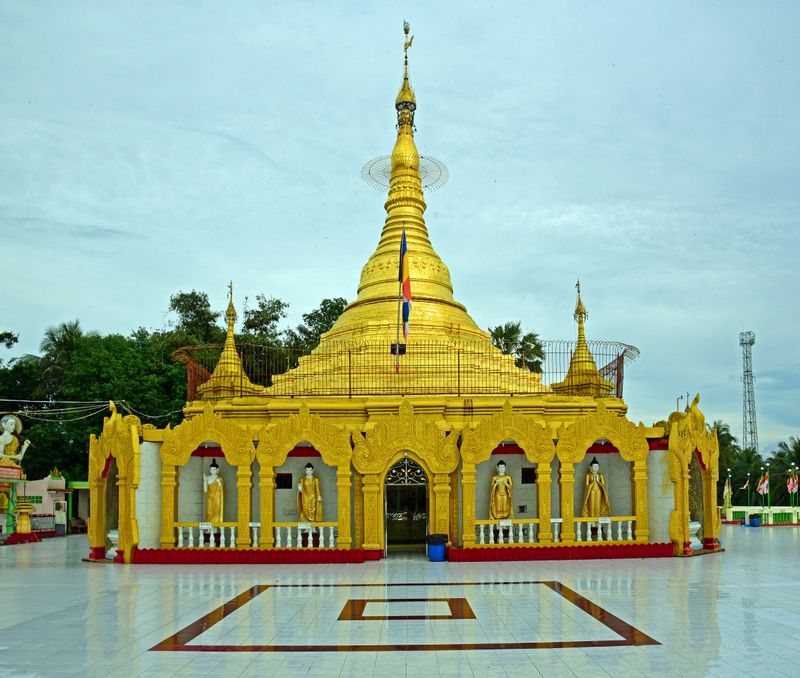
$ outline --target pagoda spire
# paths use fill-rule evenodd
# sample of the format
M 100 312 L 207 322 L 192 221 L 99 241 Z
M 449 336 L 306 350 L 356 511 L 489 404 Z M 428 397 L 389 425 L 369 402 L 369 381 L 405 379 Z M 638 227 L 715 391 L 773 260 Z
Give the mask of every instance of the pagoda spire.
M 233 285 L 232 281 L 228 284 L 229 300 L 225 315 L 227 326 L 226 339 L 218 362 L 210 378 L 196 390 L 199 398 L 218 398 L 257 394 L 263 392 L 263 388 L 252 383 L 245 373 L 236 345 L 234 331 L 237 314 L 233 302 Z
M 585 337 L 585 323 L 588 318 L 588 313 L 581 297 L 580 281 L 576 281 L 577 299 L 573 317 L 578 325 L 578 335 L 575 349 L 572 356 L 566 377 L 563 381 L 551 385 L 554 392 L 572 395 L 588 395 L 596 397 L 607 396 L 614 387 L 612 383 L 603 378 L 598 369 Z

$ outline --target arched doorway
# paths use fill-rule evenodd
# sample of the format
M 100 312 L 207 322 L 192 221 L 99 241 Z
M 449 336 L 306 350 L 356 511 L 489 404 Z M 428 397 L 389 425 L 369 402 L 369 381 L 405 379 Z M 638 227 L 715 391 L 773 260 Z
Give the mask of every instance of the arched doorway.
M 428 528 L 428 477 L 420 465 L 405 455 L 387 471 L 385 478 L 385 549 L 387 554 L 393 551 L 424 551 L 426 547 L 426 540 Z

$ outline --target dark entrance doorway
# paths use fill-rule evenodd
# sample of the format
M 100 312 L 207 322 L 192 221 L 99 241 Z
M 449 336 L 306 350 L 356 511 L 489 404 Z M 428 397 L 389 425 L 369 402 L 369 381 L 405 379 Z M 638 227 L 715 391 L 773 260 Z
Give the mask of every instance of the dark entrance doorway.
M 426 542 L 428 516 L 428 479 L 422 468 L 408 457 L 404 457 L 388 471 L 385 481 L 385 536 L 386 552 L 409 551 L 425 552 Z

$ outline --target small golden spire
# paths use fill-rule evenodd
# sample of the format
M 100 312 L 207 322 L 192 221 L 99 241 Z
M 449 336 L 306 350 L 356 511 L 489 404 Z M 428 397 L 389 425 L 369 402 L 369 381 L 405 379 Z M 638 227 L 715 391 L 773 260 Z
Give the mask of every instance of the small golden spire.
M 405 36 L 404 49 L 404 73 L 403 82 L 396 98 L 396 108 L 398 112 L 398 124 L 409 123 L 413 125 L 413 114 L 416 107 L 416 101 L 415 94 L 409 80 L 408 50 L 412 46 L 413 42 L 414 36 L 409 37 L 410 27 L 409 22 L 405 21 L 403 27 Z
M 583 324 L 588 317 L 588 313 L 583 303 L 581 297 L 580 282 L 578 278 L 576 283 L 577 295 L 577 301 L 574 316 L 575 321 L 579 323 L 579 329 L 582 328 Z
M 231 280 L 228 285 L 229 293 L 229 303 L 225 315 L 227 323 L 227 336 L 232 339 L 234 332 L 234 324 L 237 318 L 237 316 L 233 302 L 233 284 Z
M 572 355 L 566 377 L 563 381 L 552 384 L 553 392 L 571 395 L 586 395 L 596 397 L 603 397 L 608 395 L 614 387 L 613 383 L 603 378 L 598 369 L 585 337 L 584 323 L 588 317 L 588 313 L 581 299 L 580 283 L 578 279 L 576 283 L 577 297 L 574 318 L 578 325 L 578 335 L 575 349 Z
M 263 388 L 252 383 L 244 371 L 235 341 L 234 326 L 237 316 L 233 301 L 233 285 L 232 281 L 228 283 L 229 297 L 229 303 L 225 315 L 227 322 L 227 336 L 219 360 L 210 378 L 197 389 L 197 394 L 200 399 L 250 395 L 263 392 Z

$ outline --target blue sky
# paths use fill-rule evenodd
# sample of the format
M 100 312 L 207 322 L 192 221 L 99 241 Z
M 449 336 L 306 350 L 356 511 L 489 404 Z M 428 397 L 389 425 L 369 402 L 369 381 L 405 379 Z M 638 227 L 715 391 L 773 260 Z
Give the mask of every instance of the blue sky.
M 797 75 L 800 55 L 798 3 L 708 2 L 506 2 L 500 11 L 484 3 L 367 3 L 55 2 L 0 2 L 0 216 L 5 268 L 1 327 L 21 334 L 15 353 L 35 352 L 47 326 L 78 317 L 85 329 L 126 333 L 135 327 L 164 328 L 169 296 L 178 290 L 203 289 L 222 310 L 229 278 L 234 280 L 237 299 L 266 292 L 291 302 L 289 325 L 328 296 L 354 297 L 361 267 L 376 245 L 384 217 L 383 196 L 360 181 L 360 168 L 369 158 L 390 152 L 394 139 L 393 100 L 402 76 L 402 19 L 412 24 L 411 77 L 418 96 L 417 147 L 448 164 L 451 181 L 429 197 L 426 218 L 433 245 L 450 268 L 456 295 L 483 328 L 516 319 L 546 338 L 573 338 L 574 282 L 580 276 L 589 313 L 588 337 L 626 341 L 642 351 L 625 378 L 631 418 L 649 423 L 667 416 L 679 394 L 700 391 L 707 419 L 725 419 L 741 435 L 741 355 L 738 332 L 755 331 L 756 402 L 762 451 L 800 431 L 800 360 L 797 349 L 798 153 L 800 146 Z

